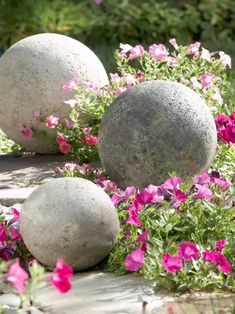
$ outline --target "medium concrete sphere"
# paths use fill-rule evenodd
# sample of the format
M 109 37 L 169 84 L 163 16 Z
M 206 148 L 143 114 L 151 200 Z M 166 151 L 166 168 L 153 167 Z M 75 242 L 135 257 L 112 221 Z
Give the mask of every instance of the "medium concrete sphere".
M 106 112 L 101 123 L 99 133 L 99 151 L 102 164 L 112 179 L 124 187 L 134 185 L 142 188 L 150 184 L 161 184 L 169 177 L 169 173 L 173 172 L 185 179 L 200 173 L 209 167 L 213 160 L 215 155 L 217 140 L 216 128 L 212 114 L 203 99 L 191 89 L 181 84 L 169 81 L 150 81 L 137 85 L 126 91 L 113 102 Z
M 35 111 L 40 111 L 45 115 L 53 114 L 59 117 L 65 117 L 68 111 L 68 106 L 62 102 L 71 98 L 73 93 L 67 94 L 62 91 L 62 86 L 74 77 L 78 77 L 83 81 L 91 80 L 99 87 L 108 83 L 107 74 L 102 64 L 95 54 L 87 47 L 78 41 L 69 37 L 62 35 L 50 33 L 44 33 L 31 36 L 19 41 L 7 50 L 0 59 L 0 128 L 13 140 L 29 151 L 33 151 L 37 153 L 46 154 L 55 152 L 58 149 L 52 145 L 49 138 L 46 137 L 41 139 L 37 137 L 27 140 L 22 139 L 21 134 L 22 125 L 29 126 L 34 125 L 34 127 L 44 130 L 49 134 L 53 134 L 55 130 L 50 130 L 41 126 L 32 118 Z
M 33 256 L 42 263 L 50 267 L 54 266 L 58 258 L 62 258 L 67 263 L 75 270 L 85 270 L 95 265 L 103 259 L 109 252 L 116 242 L 119 231 L 119 222 L 116 210 L 109 196 L 99 187 L 93 183 L 87 180 L 79 178 L 58 178 L 42 185 L 35 190 L 24 203 L 21 211 L 20 226 L 20 230 L 24 243 Z

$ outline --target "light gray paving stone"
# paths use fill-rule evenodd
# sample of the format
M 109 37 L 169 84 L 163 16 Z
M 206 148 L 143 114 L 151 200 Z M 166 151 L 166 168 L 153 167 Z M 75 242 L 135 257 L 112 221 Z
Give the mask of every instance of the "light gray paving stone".
M 0 189 L 0 204 L 6 206 L 11 206 L 15 204 L 16 203 L 23 203 L 29 196 L 37 187 L 37 186 L 33 187 L 23 188 L 19 188 L 13 189 L 15 188 L 9 189 Z
M 156 295 L 154 290 L 155 286 L 155 282 L 138 277 L 134 275 L 117 276 L 110 273 L 105 273 L 96 271 L 77 274 L 72 281 L 72 289 L 67 294 L 61 295 L 52 287 L 48 287 L 38 292 L 34 296 L 34 305 L 46 310 L 47 311 L 52 314 L 135 314 L 152 313 L 152 310 L 163 306 L 165 302 L 173 301 L 174 297 L 170 296 Z M 145 307 L 145 313 L 143 311 Z

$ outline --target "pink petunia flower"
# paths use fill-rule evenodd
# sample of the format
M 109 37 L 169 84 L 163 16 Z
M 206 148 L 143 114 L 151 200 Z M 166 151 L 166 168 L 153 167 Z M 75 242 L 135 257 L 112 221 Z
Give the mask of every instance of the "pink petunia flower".
M 206 71 L 205 73 L 201 75 L 199 79 L 201 83 L 203 89 L 208 89 L 212 84 L 213 80 L 215 76 L 213 73 L 209 72 Z
M 84 139 L 87 144 L 91 146 L 93 145 L 97 145 L 98 143 L 98 137 L 92 136 L 94 135 L 88 135 L 90 136 L 85 136 Z
M 65 142 L 67 142 L 68 139 L 67 138 L 64 134 L 61 134 L 57 136 L 56 139 L 57 144 L 59 145 Z
M 194 178 L 193 178 L 195 183 L 198 184 L 202 185 L 212 183 L 213 180 L 212 179 L 209 174 L 205 171 L 200 175 L 198 176 L 194 176 Z
M 229 183 L 226 179 L 218 178 L 214 178 L 214 183 L 217 184 L 218 184 L 221 189 L 225 189 L 229 187 L 230 185 L 231 187 L 231 183 Z
M 116 73 L 110 73 L 111 81 L 116 84 L 119 84 L 121 80 L 120 76 Z
M 118 188 L 112 196 L 111 199 L 114 205 L 115 206 L 116 206 L 122 201 L 125 199 L 125 194 L 119 189 Z
M 196 195 L 194 196 L 198 199 L 206 199 L 211 200 L 213 197 L 211 190 L 208 188 L 199 184 L 195 184 L 195 186 L 198 190 Z
M 91 166 L 85 163 L 81 164 L 83 165 L 76 165 L 76 171 L 77 169 L 80 173 L 84 175 L 88 175 L 92 173 L 93 169 Z
M 0 242 L 4 242 L 7 241 L 7 237 L 5 229 L 3 224 L 0 224 Z
M 173 38 L 169 40 L 170 43 L 176 50 L 180 48 L 179 47 L 177 43 L 175 38 Z
M 15 287 L 17 291 L 17 292 L 22 293 L 26 290 L 25 286 L 25 282 L 28 280 L 29 276 L 27 272 L 20 266 L 19 261 L 20 260 L 16 260 L 10 267 L 7 273 L 6 274 L 5 280 L 12 283 Z
M 134 226 L 141 227 L 142 224 L 141 223 L 138 217 L 137 211 L 132 207 L 134 206 L 130 206 L 128 210 L 129 212 L 129 216 L 127 220 L 124 222 L 127 224 L 136 225 Z
M 175 273 L 183 267 L 182 259 L 179 255 L 173 256 L 168 253 L 164 253 L 163 255 L 162 262 L 162 266 L 168 271 L 166 272 Z
M 219 54 L 221 63 L 225 66 L 223 67 L 227 67 L 231 69 L 232 65 L 231 64 L 231 57 L 227 54 L 226 54 L 222 51 L 220 51 Z
M 199 49 L 201 44 L 200 42 L 196 42 L 194 43 L 189 45 L 188 47 L 187 54 L 189 55 L 193 55 L 199 52 Z
M 71 171 L 75 170 L 77 166 L 75 163 L 66 163 L 65 166 L 66 170 Z
M 145 190 L 141 192 L 136 195 L 136 199 L 139 204 L 144 205 L 151 203 L 153 198 L 152 193 L 151 195 L 147 189 L 143 189 Z
M 169 65 L 172 66 L 177 66 L 178 63 L 176 58 L 171 56 L 168 56 L 166 60 L 167 60 Z
M 73 126 L 75 122 L 71 119 L 69 118 L 70 119 L 66 119 L 65 124 L 65 126 L 69 129 L 71 129 Z
M 179 177 L 173 177 L 168 179 L 163 183 L 162 187 L 167 190 L 178 190 L 181 183 L 183 182 L 181 178 Z
M 92 92 L 97 94 L 97 92 L 98 94 L 100 90 L 98 86 L 92 81 L 88 81 L 87 84 L 87 88 Z
M 63 92 L 68 93 L 72 91 L 76 86 L 80 84 L 80 78 L 76 77 L 70 80 L 69 81 L 69 82 L 63 85 L 62 88 Z
M 227 246 L 227 241 L 224 239 L 220 239 L 222 240 L 218 240 L 213 250 L 214 251 L 221 253 L 223 249 Z
M 130 50 L 129 59 L 132 60 L 143 56 L 144 54 L 144 47 L 141 45 L 137 45 Z
M 32 138 L 33 131 L 32 130 L 30 127 L 22 126 L 21 133 L 22 138 L 26 140 L 28 140 Z
M 20 217 L 20 213 L 16 208 L 12 208 L 12 211 L 13 217 L 10 221 L 9 223 L 12 224 L 16 222 L 19 222 Z
M 179 256 L 183 259 L 188 262 L 192 261 L 192 259 L 197 260 L 199 257 L 199 251 L 196 246 L 193 242 L 188 242 L 186 241 L 180 244 L 179 243 L 178 250 L 178 256 Z
M 210 251 L 206 251 L 202 252 L 203 257 L 203 261 L 205 262 L 209 262 L 217 265 L 218 269 L 222 272 L 224 273 L 228 273 L 231 271 L 232 267 L 228 260 L 227 259 L 224 255 L 218 252 Z
M 131 253 L 126 256 L 125 262 L 125 266 L 126 270 L 130 271 L 135 272 L 144 265 L 144 256 L 143 251 L 141 248 L 137 248 Z
M 22 239 L 20 233 L 19 229 L 18 227 L 10 226 L 10 233 L 12 241 L 17 241 Z
M 235 143 L 235 124 L 229 124 L 229 126 L 228 124 L 224 130 L 222 130 L 222 136 L 224 140 L 228 143 Z
M 187 195 L 181 190 L 177 190 L 179 189 L 175 190 L 174 189 L 173 195 L 172 202 L 174 206 L 179 207 L 180 203 L 182 202 L 186 202 L 187 198 Z
M 46 118 L 45 122 L 47 127 L 50 128 L 54 128 L 58 125 L 59 121 L 59 118 L 54 116 L 55 115 L 50 115 Z
M 136 188 L 133 186 L 129 186 L 131 187 L 127 187 L 124 192 L 125 198 L 127 200 L 132 196 L 136 194 L 137 192 Z
M 149 54 L 150 56 L 158 61 L 166 60 L 169 53 L 168 52 L 166 48 L 163 44 L 154 44 L 149 47 Z
M 145 187 L 145 191 L 152 196 L 152 200 L 151 201 L 152 203 L 156 203 L 160 202 L 164 199 L 164 195 L 163 197 L 161 190 L 158 186 L 150 185 L 146 188 Z
M 135 242 L 137 243 L 144 242 L 148 242 L 146 243 L 150 242 L 148 240 L 149 232 L 151 231 L 147 230 L 145 231 L 137 238 Z
M 128 89 L 125 87 L 118 87 L 120 88 L 116 91 L 116 95 L 119 96 L 125 91 Z
M 66 142 L 62 142 L 59 146 L 59 148 L 62 153 L 66 154 L 70 152 L 71 152 L 71 150 L 72 148 L 70 144 Z
M 58 259 L 57 264 L 56 262 L 56 267 L 53 273 L 50 278 L 50 281 L 53 286 L 61 293 L 65 293 L 70 290 L 71 286 L 71 285 L 70 281 L 73 276 L 73 272 L 71 267 L 65 263 L 64 263 L 62 259 Z

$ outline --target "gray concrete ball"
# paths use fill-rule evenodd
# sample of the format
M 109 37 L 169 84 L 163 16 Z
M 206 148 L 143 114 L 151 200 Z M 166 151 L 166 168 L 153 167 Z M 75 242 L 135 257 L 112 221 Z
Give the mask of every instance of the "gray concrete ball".
M 99 187 L 90 181 L 79 178 L 58 178 L 42 185 L 35 190 L 24 203 L 21 211 L 20 222 L 20 232 L 26 246 L 33 256 L 43 264 L 50 267 L 54 267 L 58 258 L 62 258 L 67 263 L 75 270 L 85 270 L 95 265 L 99 262 L 107 255 L 116 242 L 120 229 L 118 216 L 115 208 L 109 196 Z
M 86 81 L 90 80 L 100 87 L 108 83 L 107 74 L 102 64 L 96 55 L 87 47 L 78 41 L 69 37 L 63 35 L 51 33 L 44 33 L 25 38 L 19 41 L 7 50 L 0 59 L 0 127 L 7 135 L 11 139 L 29 151 L 44 154 L 53 153 L 58 150 L 57 145 L 53 146 L 49 137 L 33 137 L 27 140 L 23 139 L 21 135 L 22 126 L 34 126 L 35 129 L 46 131 L 50 136 L 56 132 L 52 129 L 49 129 L 36 121 L 33 117 L 35 111 L 39 111 L 46 116 L 52 114 L 60 118 L 65 117 L 68 112 L 69 106 L 62 102 L 71 98 L 73 93 L 67 94 L 62 91 L 62 86 L 75 77 L 79 77 L 82 81 Z
M 179 176 L 186 179 L 194 175 L 199 174 L 210 166 L 215 156 L 217 140 L 216 126 L 212 115 L 204 100 L 193 90 L 179 83 L 159 80 L 160 81 L 150 81 L 137 85 L 126 91 L 114 100 L 106 112 L 101 123 L 99 133 L 99 152 L 102 164 L 111 178 L 120 185 L 124 187 L 134 185 L 142 188 L 150 184 L 161 184 L 169 177 L 169 173 L 175 172 Z

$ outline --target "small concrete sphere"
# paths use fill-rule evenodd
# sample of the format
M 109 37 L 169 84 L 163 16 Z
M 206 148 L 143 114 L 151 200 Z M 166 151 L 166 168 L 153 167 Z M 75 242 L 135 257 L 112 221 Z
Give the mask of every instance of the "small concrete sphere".
M 87 180 L 79 178 L 58 178 L 42 185 L 35 190 L 24 203 L 21 211 L 20 224 L 20 230 L 24 243 L 33 256 L 43 264 L 50 267 L 54 267 L 58 258 L 62 258 L 67 263 L 75 270 L 85 270 L 95 265 L 103 259 L 109 252 L 116 242 L 120 230 L 117 212 L 109 196 L 99 187 L 93 183 Z
M 148 81 L 133 87 L 117 97 L 105 113 L 100 126 L 99 135 L 99 152 L 102 164 L 111 178 L 120 185 L 124 187 L 133 185 L 143 188 L 150 184 L 160 185 L 169 177 L 169 173 L 173 172 L 185 179 L 200 173 L 211 165 L 215 155 L 217 142 L 216 126 L 212 115 L 204 100 L 193 90 L 179 83 L 168 81 Z
M 44 115 L 54 115 L 60 118 L 67 116 L 69 106 L 62 102 L 73 97 L 73 93 L 68 94 L 62 91 L 62 86 L 75 77 L 79 77 L 82 82 L 90 80 L 100 87 L 108 83 L 108 78 L 105 70 L 102 64 L 96 55 L 87 47 L 78 41 L 67 36 L 51 33 L 45 33 L 31 36 L 19 41 L 7 50 L 0 59 L 0 127 L 7 135 L 11 139 L 29 151 L 44 154 L 53 153 L 58 150 L 57 145 L 53 146 L 49 137 L 40 138 L 36 137 L 26 140 L 21 137 L 21 130 L 23 125 L 29 127 L 33 125 L 36 129 L 43 130 L 50 134 L 54 134 L 55 130 L 42 127 L 33 117 L 35 111 L 40 111 Z

